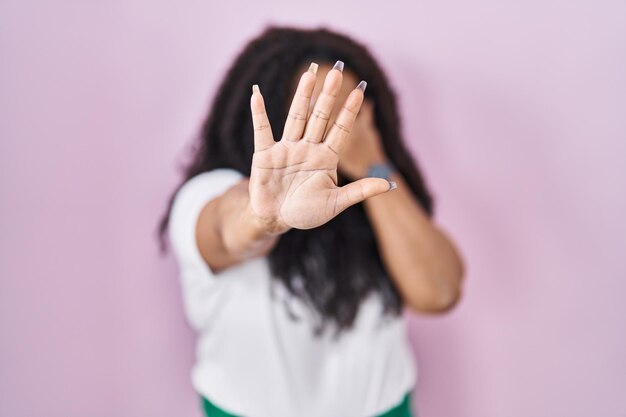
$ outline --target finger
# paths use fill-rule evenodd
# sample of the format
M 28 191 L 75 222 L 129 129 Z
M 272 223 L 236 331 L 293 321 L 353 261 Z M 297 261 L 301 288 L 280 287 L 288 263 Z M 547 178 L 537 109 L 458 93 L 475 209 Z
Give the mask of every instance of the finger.
M 310 68 L 301 77 L 291 104 L 283 132 L 282 139 L 294 142 L 300 140 L 303 134 L 307 119 L 307 115 L 309 110 L 312 93 L 314 89 L 316 80 L 316 74 L 318 65 L 312 62 Z
M 340 154 L 351 131 L 364 98 L 364 91 L 367 84 L 365 81 L 361 81 L 355 89 L 351 92 L 329 130 L 324 141 L 335 153 Z
M 254 84 L 252 89 L 253 91 L 250 102 L 252 117 L 254 132 L 254 148 L 255 152 L 264 150 L 274 145 L 275 141 L 274 141 L 269 120 L 266 111 L 264 101 L 259 89 L 258 85 Z
M 307 123 L 304 139 L 308 141 L 318 143 L 322 141 L 336 98 L 341 88 L 343 76 L 342 72 L 343 66 L 343 61 L 337 61 L 332 70 L 328 72 L 322 90 L 319 95 Z
M 335 215 L 339 214 L 340 212 L 353 205 L 361 202 L 368 198 L 387 192 L 396 188 L 395 182 L 390 182 L 383 178 L 371 178 L 364 178 L 335 189 L 337 194 L 336 196 Z

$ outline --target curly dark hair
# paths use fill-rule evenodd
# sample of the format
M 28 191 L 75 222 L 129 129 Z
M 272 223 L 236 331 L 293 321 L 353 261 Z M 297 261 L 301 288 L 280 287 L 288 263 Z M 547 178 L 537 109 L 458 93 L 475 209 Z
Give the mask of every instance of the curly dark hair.
M 249 105 L 251 84 L 259 84 L 264 92 L 264 97 L 271 126 L 275 132 L 282 132 L 293 93 L 292 83 L 297 71 L 309 62 L 332 63 L 339 59 L 359 78 L 368 81 L 367 98 L 375 102 L 374 111 L 375 124 L 381 135 L 386 156 L 407 182 L 413 194 L 427 213 L 432 216 L 433 202 L 415 162 L 403 143 L 395 95 L 385 75 L 365 46 L 347 36 L 322 28 L 308 30 L 285 27 L 270 26 L 244 48 L 228 71 L 215 97 L 193 152 L 193 159 L 184 171 L 184 177 L 180 186 L 196 175 L 218 168 L 232 168 L 249 178 L 253 153 L 253 128 Z M 398 315 L 402 313 L 403 302 L 381 259 L 375 235 L 366 215 L 363 205 L 359 203 L 347 209 L 322 226 L 307 230 L 292 229 L 282 236 L 268 256 L 273 279 L 281 280 L 290 292 L 306 302 L 318 312 L 320 319 L 314 331 L 319 335 L 329 323 L 335 323 L 336 334 L 353 326 L 361 303 L 372 291 L 379 292 L 384 308 L 384 314 Z M 162 247 L 165 248 L 165 237 L 174 193 L 159 228 Z M 353 180 L 338 172 L 338 186 Z M 295 285 L 299 274 L 303 279 L 302 285 Z

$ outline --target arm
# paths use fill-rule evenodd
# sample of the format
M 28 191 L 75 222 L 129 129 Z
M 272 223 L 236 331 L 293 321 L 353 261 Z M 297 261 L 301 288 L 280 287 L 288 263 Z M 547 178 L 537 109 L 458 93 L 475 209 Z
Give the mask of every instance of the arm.
M 201 254 L 213 272 L 217 273 L 222 270 L 248 259 L 267 254 L 275 244 L 279 235 L 268 230 L 258 220 L 251 211 L 248 189 L 249 179 L 242 180 L 220 196 L 207 203 L 200 213 L 196 227 L 196 241 Z
M 375 233 L 383 261 L 405 303 L 415 311 L 428 312 L 438 312 L 448 310 L 454 306 L 460 298 L 462 277 L 464 268 L 459 254 L 451 241 L 429 218 L 413 195 L 409 187 L 400 174 L 396 173 L 390 176 L 390 180 L 396 182 L 398 188 L 392 193 L 366 200 L 364 206 Z M 350 146 L 340 163 L 340 169 L 351 178 L 360 178 L 366 175 L 369 166 L 374 163 L 382 163 L 388 161 L 382 147 L 380 134 L 374 123 L 374 104 L 365 99 L 353 130 L 355 140 L 350 141 Z
M 365 200 L 364 206 L 377 238 L 384 263 L 407 305 L 416 311 L 427 312 L 437 312 L 450 310 L 457 302 L 461 294 L 461 283 L 464 270 L 462 261 L 455 247 L 443 231 L 432 222 L 411 192 L 409 187 L 399 173 L 393 173 L 390 178 L 397 183 L 398 188 L 394 193 Z

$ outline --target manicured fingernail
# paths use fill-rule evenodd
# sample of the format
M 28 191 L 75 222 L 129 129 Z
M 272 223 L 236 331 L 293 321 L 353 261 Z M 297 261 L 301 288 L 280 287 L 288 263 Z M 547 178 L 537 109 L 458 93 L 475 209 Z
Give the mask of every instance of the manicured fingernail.
M 308 71 L 313 72 L 311 73 L 316 74 L 318 69 L 318 64 L 313 62 L 312 62 L 309 67 Z
M 389 190 L 387 191 L 389 191 L 393 190 L 397 188 L 397 186 L 396 182 L 392 181 L 388 181 L 390 186 Z
M 364 93 L 367 86 L 367 82 L 363 80 L 361 81 L 360 81 L 356 88 L 362 90 Z
M 333 69 L 336 69 L 342 72 L 343 72 L 344 66 L 344 62 L 340 60 L 339 60 L 334 64 Z
M 255 83 L 252 87 L 252 90 L 253 94 L 256 93 L 260 93 L 259 86 L 256 84 Z

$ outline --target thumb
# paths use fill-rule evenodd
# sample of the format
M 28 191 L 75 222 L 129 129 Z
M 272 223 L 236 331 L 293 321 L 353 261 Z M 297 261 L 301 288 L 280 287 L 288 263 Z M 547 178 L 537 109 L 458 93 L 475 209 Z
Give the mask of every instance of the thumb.
M 368 198 L 390 191 L 396 188 L 396 183 L 385 180 L 387 179 L 370 177 L 371 178 L 364 178 L 343 186 L 336 189 L 337 195 L 337 200 L 335 216 L 340 213 L 340 212 L 353 205 L 363 201 Z

